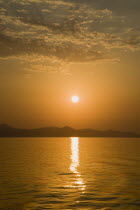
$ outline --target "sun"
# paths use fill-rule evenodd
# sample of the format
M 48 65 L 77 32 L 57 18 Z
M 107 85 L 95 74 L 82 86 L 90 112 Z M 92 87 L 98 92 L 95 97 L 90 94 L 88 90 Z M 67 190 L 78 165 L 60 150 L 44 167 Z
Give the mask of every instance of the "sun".
M 79 97 L 75 95 L 76 96 L 72 96 L 71 99 L 73 103 L 78 103 L 79 101 Z

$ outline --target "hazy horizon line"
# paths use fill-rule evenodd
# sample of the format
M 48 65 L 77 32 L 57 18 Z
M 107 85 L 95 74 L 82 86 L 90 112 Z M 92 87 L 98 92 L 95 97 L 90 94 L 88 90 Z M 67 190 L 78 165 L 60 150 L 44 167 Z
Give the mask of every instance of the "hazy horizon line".
M 73 127 L 68 125 L 62 126 L 47 126 L 43 125 L 45 126 L 32 127 L 28 128 L 30 127 L 27 128 L 23 127 L 17 127 L 13 125 L 6 123 L 0 123 L 0 126 L 3 126 L 1 125 L 17 129 L 28 130 L 42 129 L 45 128 L 59 128 L 57 129 L 69 128 L 75 130 L 87 130 L 102 131 L 106 131 L 121 132 L 132 133 L 140 135 L 140 132 L 135 131 L 131 130 L 121 130 L 109 128 L 107 129 L 98 129 L 89 127 L 79 128 Z

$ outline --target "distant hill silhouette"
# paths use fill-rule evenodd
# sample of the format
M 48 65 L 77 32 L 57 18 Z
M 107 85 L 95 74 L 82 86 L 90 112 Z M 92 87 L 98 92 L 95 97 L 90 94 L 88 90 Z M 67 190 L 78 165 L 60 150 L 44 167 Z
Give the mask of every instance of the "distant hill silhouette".
M 74 136 L 81 137 L 140 137 L 140 135 L 132 132 L 127 132 L 119 131 L 107 130 L 103 131 L 91 129 L 74 129 L 70 127 L 61 127 L 63 128 L 55 127 L 49 127 L 30 129 L 21 129 L 12 127 L 6 124 L 1 124 L 0 127 L 0 137 L 70 137 Z

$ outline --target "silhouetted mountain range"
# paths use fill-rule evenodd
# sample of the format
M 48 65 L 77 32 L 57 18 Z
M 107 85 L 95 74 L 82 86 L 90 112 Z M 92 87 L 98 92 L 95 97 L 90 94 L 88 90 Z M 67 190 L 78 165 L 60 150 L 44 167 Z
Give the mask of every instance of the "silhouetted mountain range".
M 0 127 L 0 137 L 70 137 L 74 136 L 81 137 L 140 137 L 140 135 L 132 132 L 127 132 L 119 131 L 107 130 L 103 131 L 91 129 L 74 129 L 70 127 L 61 127 L 63 128 L 55 127 L 49 127 L 30 129 L 24 129 L 14 128 L 6 124 L 1 124 Z

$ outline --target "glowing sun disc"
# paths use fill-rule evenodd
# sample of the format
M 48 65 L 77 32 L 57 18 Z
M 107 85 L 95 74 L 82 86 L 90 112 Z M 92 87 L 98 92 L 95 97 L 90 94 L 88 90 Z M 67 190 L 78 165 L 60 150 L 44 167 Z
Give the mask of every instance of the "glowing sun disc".
M 77 96 L 72 96 L 71 100 L 72 100 L 73 103 L 78 103 L 79 101 L 79 97 Z

